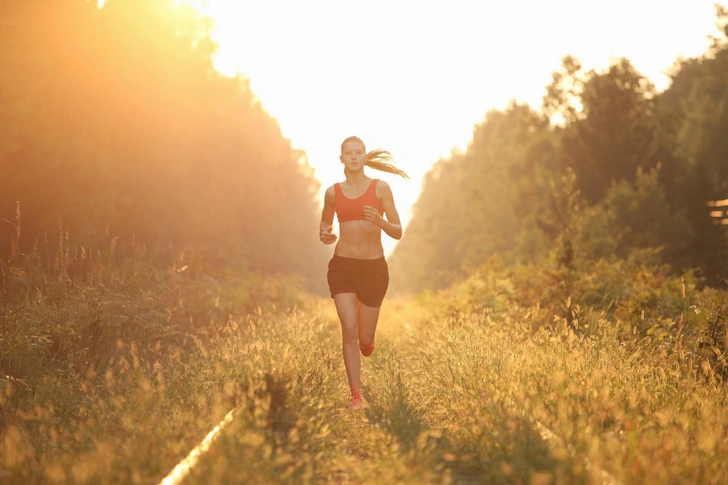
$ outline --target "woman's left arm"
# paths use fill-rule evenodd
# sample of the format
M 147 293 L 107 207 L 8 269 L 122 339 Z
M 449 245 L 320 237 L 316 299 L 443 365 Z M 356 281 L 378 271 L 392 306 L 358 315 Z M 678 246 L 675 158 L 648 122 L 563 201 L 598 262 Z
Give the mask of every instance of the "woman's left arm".
M 364 206 L 364 213 L 367 220 L 380 227 L 386 234 L 395 239 L 399 240 L 402 236 L 402 228 L 399 215 L 394 202 L 394 198 L 390 186 L 386 182 L 379 180 L 376 187 L 376 195 L 380 201 L 387 219 L 385 219 L 381 216 L 376 209 L 370 206 Z

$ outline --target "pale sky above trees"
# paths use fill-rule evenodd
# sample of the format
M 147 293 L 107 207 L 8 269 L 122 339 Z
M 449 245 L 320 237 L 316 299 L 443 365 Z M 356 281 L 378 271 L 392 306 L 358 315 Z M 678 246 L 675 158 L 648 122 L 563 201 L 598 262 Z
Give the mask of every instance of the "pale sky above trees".
M 574 54 L 586 68 L 604 68 L 616 57 L 628 57 L 639 71 L 652 80 L 660 91 L 669 85 L 665 73 L 679 56 L 696 56 L 706 51 L 709 34 L 716 34 L 714 0 L 684 0 L 666 3 L 655 0 L 602 2 L 567 0 L 548 2 L 481 2 L 471 1 L 425 2 L 375 0 L 366 4 L 320 0 L 312 2 L 280 1 L 247 3 L 225 0 L 185 0 L 213 19 L 213 37 L 218 43 L 217 68 L 228 75 L 238 70 L 250 77 L 252 88 L 295 146 L 306 151 L 324 189 L 343 176 L 336 153 L 341 140 L 355 133 L 371 147 L 388 147 L 413 179 L 412 183 L 386 178 L 393 185 L 405 224 L 419 191 L 421 177 L 440 156 L 447 156 L 454 147 L 464 148 L 471 138 L 473 125 L 481 121 L 489 108 L 504 108 L 513 97 L 538 107 L 552 71 L 559 68 L 562 56 Z

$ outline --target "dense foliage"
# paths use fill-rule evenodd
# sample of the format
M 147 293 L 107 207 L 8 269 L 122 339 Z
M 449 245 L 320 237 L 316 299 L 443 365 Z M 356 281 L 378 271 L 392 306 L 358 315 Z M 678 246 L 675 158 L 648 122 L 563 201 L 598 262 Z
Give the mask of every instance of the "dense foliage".
M 60 220 L 80 244 L 96 249 L 107 244 L 107 236 L 120 238 L 119 245 L 130 246 L 133 236 L 137 244 L 196 251 L 226 264 L 233 260 L 251 268 L 273 272 L 298 273 L 312 279 L 324 262 L 325 252 L 310 228 L 317 226 L 318 187 L 304 153 L 291 147 L 275 120 L 262 107 L 244 79 L 228 79 L 215 72 L 210 59 L 215 47 L 207 37 L 205 20 L 170 0 L 110 0 L 101 10 L 86 0 L 44 2 L 32 0 L 0 3 L 0 66 L 0 171 L 4 183 L 0 196 L 0 218 L 14 222 L 17 200 L 23 213 L 21 252 L 30 254 L 33 244 L 58 229 Z M 0 226 L 0 257 L 9 258 L 7 242 L 16 229 L 4 222 Z
M 546 91 L 541 109 L 513 103 L 503 111 L 492 110 L 475 129 L 467 151 L 438 161 L 425 178 L 421 195 L 413 209 L 413 218 L 391 259 L 395 287 L 412 291 L 446 286 L 484 263 L 490 256 L 499 255 L 506 263 L 544 261 L 567 232 L 580 258 L 599 258 L 610 252 L 616 261 L 628 256 L 631 250 L 662 248 L 661 259 L 676 271 L 695 267 L 710 285 L 724 284 L 728 274 L 726 227 L 710 216 L 708 201 L 728 198 L 728 11 L 717 6 L 720 37 L 716 37 L 711 48 L 699 58 L 678 61 L 672 70 L 670 87 L 661 93 L 624 58 L 605 69 L 585 71 L 577 59 L 567 55 Z

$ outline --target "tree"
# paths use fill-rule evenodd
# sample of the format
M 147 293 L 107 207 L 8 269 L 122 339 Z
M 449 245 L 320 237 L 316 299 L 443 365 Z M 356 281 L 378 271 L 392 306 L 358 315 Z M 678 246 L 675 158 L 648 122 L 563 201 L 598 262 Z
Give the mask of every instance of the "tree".
M 555 111 L 566 113 L 566 125 L 561 138 L 561 154 L 564 164 L 572 168 L 576 174 L 578 186 L 584 196 L 591 202 L 597 202 L 605 195 L 611 184 L 625 180 L 632 182 L 638 167 L 649 170 L 658 163 L 653 113 L 655 89 L 649 81 L 636 71 L 627 59 L 622 59 L 612 65 L 604 72 L 592 70 L 584 74 L 575 69 L 579 64 L 566 58 L 564 67 L 570 80 L 567 84 L 574 87 L 566 94 L 560 93 L 556 99 L 567 106 L 554 107 L 556 101 L 547 95 L 544 108 L 549 112 Z M 578 111 L 572 105 L 577 99 Z M 550 86 L 549 92 L 555 90 Z
M 695 237 L 691 245 L 686 249 L 687 264 L 701 268 L 710 284 L 716 284 L 728 276 L 728 265 L 725 259 L 724 228 L 714 226 L 708 214 L 707 200 L 728 198 L 728 144 L 727 139 L 728 125 L 728 13 L 725 8 L 717 6 L 717 26 L 723 37 L 714 37 L 711 48 L 703 55 L 693 59 L 684 59 L 677 62 L 671 72 L 671 82 L 669 88 L 656 99 L 660 144 L 670 156 L 662 156 L 666 163 L 666 170 L 662 178 L 671 206 L 685 210 Z
M 53 2 L 31 1 L 0 3 L 0 16 L 14 26 L 1 30 L 0 123 L 7 128 L 0 131 L 0 171 L 5 182 L 0 195 L 0 219 L 12 220 L 17 200 L 23 208 L 23 242 L 27 251 L 34 240 L 58 227 L 60 218 L 77 240 L 85 245 L 108 245 L 108 236 L 130 241 L 134 234 L 138 243 L 199 251 L 225 265 L 237 260 L 252 268 L 268 271 L 296 271 L 313 278 L 325 261 L 326 253 L 310 229 L 318 224 L 318 186 L 304 154 L 283 137 L 277 122 L 263 109 L 245 79 L 224 77 L 214 71 L 211 60 L 215 47 L 208 35 L 209 25 L 190 9 L 178 6 L 171 0 L 109 0 L 102 9 L 84 0 Z M 0 239 L 7 242 L 10 226 L 1 228 Z
M 488 111 L 484 121 L 474 127 L 473 138 L 465 153 L 453 153 L 450 158 L 439 160 L 425 176 L 420 196 L 413 208 L 413 218 L 401 241 L 396 247 L 391 258 L 394 276 L 393 286 L 416 291 L 427 287 L 442 286 L 472 268 L 476 268 L 492 255 L 499 254 L 507 259 L 515 257 L 514 248 L 524 220 L 530 212 L 538 210 L 538 192 L 529 181 L 540 169 L 539 158 L 547 159 L 544 140 L 548 133 L 548 121 L 525 105 L 512 103 L 505 111 Z

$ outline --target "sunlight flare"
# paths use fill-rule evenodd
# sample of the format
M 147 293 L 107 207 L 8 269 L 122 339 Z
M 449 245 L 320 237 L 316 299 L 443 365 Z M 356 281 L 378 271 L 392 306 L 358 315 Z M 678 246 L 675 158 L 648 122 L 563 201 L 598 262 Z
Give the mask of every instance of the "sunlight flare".
M 202 455 L 208 451 L 211 445 L 224 427 L 232 421 L 235 409 L 232 409 L 217 426 L 210 431 L 197 447 L 194 448 L 185 459 L 180 462 L 160 483 L 160 485 L 174 485 L 180 483 L 186 477 Z
M 218 47 L 213 60 L 217 70 L 227 76 L 244 75 L 267 111 L 277 119 L 284 136 L 306 152 L 322 191 L 344 177 L 337 153 L 340 142 L 351 134 L 361 137 L 369 148 L 385 148 L 393 153 L 400 167 L 412 176 L 412 182 L 385 178 L 393 189 L 406 229 L 425 174 L 438 159 L 467 148 L 475 124 L 481 122 L 488 109 L 502 109 L 513 99 L 540 107 L 543 91 L 563 56 L 571 54 L 579 58 L 585 68 L 604 67 L 613 59 L 625 55 L 662 90 L 670 82 L 665 72 L 678 55 L 698 55 L 708 44 L 705 34 L 713 29 L 713 0 L 690 1 L 690 9 L 668 6 L 655 0 L 636 4 L 622 0 L 598 12 L 574 0 L 560 0 L 553 4 L 516 4 L 461 1 L 421 3 L 374 1 L 365 4 L 319 0 L 304 2 L 281 0 L 266 2 L 239 2 L 235 0 L 178 0 L 212 20 L 211 35 Z M 661 22 L 643 22 L 659 10 Z M 597 24 L 590 21 L 591 15 L 597 15 L 604 21 Z M 660 42 L 643 42 L 646 37 Z

